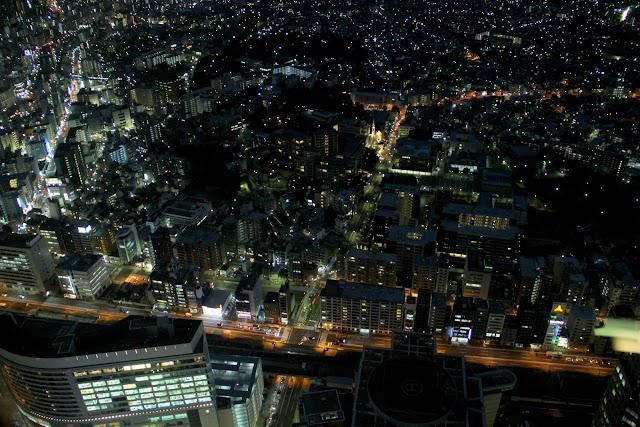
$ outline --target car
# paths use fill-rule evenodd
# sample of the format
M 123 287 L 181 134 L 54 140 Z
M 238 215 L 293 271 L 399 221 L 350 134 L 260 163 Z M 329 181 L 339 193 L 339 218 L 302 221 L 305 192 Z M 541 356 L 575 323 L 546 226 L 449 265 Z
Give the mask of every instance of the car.
M 21 299 L 24 299 L 25 298 L 24 295 L 19 295 L 20 300 Z
M 223 325 L 223 323 L 218 323 L 217 325 L 218 327 L 222 327 Z

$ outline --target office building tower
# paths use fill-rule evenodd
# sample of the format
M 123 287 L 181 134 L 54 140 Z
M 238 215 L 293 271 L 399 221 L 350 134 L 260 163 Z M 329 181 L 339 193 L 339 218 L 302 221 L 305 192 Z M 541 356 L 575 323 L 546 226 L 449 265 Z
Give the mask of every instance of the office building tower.
M 264 386 L 264 380 L 261 359 L 256 357 L 239 356 L 220 354 L 211 354 L 211 364 L 216 391 L 218 408 L 217 409 L 220 426 L 249 427 L 255 426 L 261 411 Z
M 592 307 L 586 306 L 581 306 L 573 305 L 570 310 L 569 316 L 567 321 L 568 341 L 568 346 L 571 348 L 586 349 L 594 336 L 594 331 L 596 324 L 596 318 Z
M 146 318 L 130 316 L 113 324 L 103 325 L 44 319 L 2 316 L 0 323 L 5 338 L 0 344 L 0 359 L 3 375 L 8 388 L 29 425 L 52 427 L 116 425 L 169 427 L 180 423 L 185 426 L 219 426 L 216 411 L 216 397 L 204 327 L 200 321 L 164 318 Z
M 513 270 L 515 257 L 518 251 L 518 227 L 510 226 L 506 228 L 492 228 L 467 225 L 459 225 L 457 221 L 447 220 L 442 220 L 438 232 L 438 251 L 451 256 L 452 261 L 463 258 L 469 248 L 477 248 L 484 249 L 489 263 L 493 266 L 508 271 Z
M 116 231 L 115 236 L 118 249 L 118 255 L 122 263 L 129 264 L 139 257 L 142 251 L 135 224 L 122 227 Z
M 54 159 L 58 176 L 67 177 L 77 190 L 85 187 L 85 182 L 87 178 L 87 169 L 82 151 L 79 144 L 71 142 L 59 144 L 55 152 Z
M 534 305 L 530 304 L 521 304 L 518 308 L 517 316 L 518 326 L 518 330 L 516 340 L 517 345 L 527 346 L 532 343 L 537 344 L 543 344 L 549 323 L 549 313 L 551 309 L 551 301 L 542 300 Z
M 425 289 L 440 293 L 447 293 L 448 288 L 449 268 L 448 260 L 446 256 L 438 256 L 434 254 L 428 257 L 415 257 L 413 266 L 412 287 L 414 291 Z
M 636 354 L 625 354 L 619 359 L 618 364 L 609 381 L 603 397 L 594 417 L 592 427 L 624 426 L 635 426 L 640 425 L 640 355 Z
M 544 350 L 555 350 L 559 347 L 567 348 L 568 340 L 566 333 L 562 334 L 560 333 L 564 331 L 566 323 L 567 303 L 565 302 L 553 302 L 549 317 L 549 322 L 544 341 Z
M 280 310 L 280 306 L 279 293 L 271 291 L 265 295 L 264 303 L 265 323 L 277 324 L 281 324 Z
M 498 340 L 500 339 L 504 326 L 506 316 L 505 315 L 504 304 L 500 301 L 488 301 L 489 306 L 489 310 L 485 334 L 486 339 Z
M 398 255 L 398 262 L 397 271 L 403 273 L 410 277 L 413 273 L 413 268 L 415 257 L 429 256 L 435 252 L 437 237 L 437 232 L 434 230 L 427 230 L 421 227 L 399 226 L 394 225 L 389 227 L 389 234 L 387 240 L 387 252 L 394 253 Z M 409 282 L 406 287 L 410 287 Z
M 119 130 L 130 130 L 134 127 L 134 123 L 129 108 L 122 108 L 113 110 L 112 114 L 112 118 L 114 126 Z
M 183 264 L 192 264 L 205 270 L 212 270 L 218 268 L 225 263 L 227 259 L 220 233 L 212 228 L 205 226 L 187 226 L 183 232 L 179 234 L 175 242 L 174 247 L 178 260 Z
M 24 294 L 37 294 L 46 292 L 45 286 L 53 276 L 55 271 L 52 257 L 48 250 L 48 246 L 43 236 L 30 234 L 16 234 L 4 232 L 0 232 L 0 289 L 5 292 Z
M 280 322 L 284 325 L 288 324 L 293 311 L 295 306 L 295 294 L 289 290 L 288 282 L 280 287 L 278 294 L 279 303 L 280 311 Z
M 155 309 L 162 312 L 202 313 L 202 302 L 210 289 L 208 285 L 201 282 L 202 270 L 189 264 L 181 264 L 176 261 L 169 262 L 161 261 L 156 265 L 149 278 L 150 286 L 155 302 Z
M 65 297 L 90 301 L 95 301 L 111 283 L 108 271 L 103 257 L 99 255 L 83 254 L 69 254 L 56 268 L 56 272 L 59 285 Z
M 313 133 L 313 146 L 321 150 L 321 153 L 327 156 L 334 156 L 338 154 L 339 148 L 339 135 L 337 131 L 330 129 L 319 129 Z
M 488 265 L 485 256 L 485 250 L 474 248 L 468 248 L 463 277 L 462 290 L 463 296 L 468 297 L 486 299 L 488 298 L 492 274 L 493 267 Z
M 259 241 L 265 238 L 266 234 L 266 225 L 267 215 L 261 212 L 253 211 L 240 219 L 239 218 L 237 225 L 237 239 L 238 243 L 245 243 L 253 241 Z
M 390 227 L 399 224 L 399 216 L 396 210 L 382 207 L 379 207 L 375 213 L 372 224 L 372 233 L 373 241 L 380 247 L 385 247 L 389 233 Z
M 516 296 L 516 305 L 526 301 L 533 304 L 542 295 L 544 279 L 546 272 L 546 260 L 542 257 L 536 257 L 538 258 L 520 256 L 518 259 L 518 288 Z
M 405 294 L 404 289 L 398 288 L 347 282 L 343 280 L 328 280 L 320 295 L 321 301 L 321 324 L 326 328 L 332 330 L 387 334 L 395 330 L 403 330 L 403 323 L 405 316 Z
M 396 275 L 397 255 L 393 254 L 356 249 L 350 249 L 345 256 L 343 279 L 348 281 L 385 286 L 396 286 Z
M 416 302 L 416 313 L 413 331 L 439 334 L 444 330 L 447 313 L 447 301 L 445 293 L 435 293 L 423 288 L 419 290 Z
M 485 337 L 486 330 L 489 314 L 489 305 L 487 300 L 476 298 L 474 301 L 474 305 L 472 319 L 472 329 L 471 338 L 475 340 L 483 340 Z
M 492 371 L 478 375 L 471 374 L 462 355 L 437 353 L 436 335 L 411 332 L 393 332 L 390 348 L 378 348 L 364 347 L 360 361 L 353 410 L 352 426 L 393 426 L 426 425 L 442 426 L 446 425 L 475 426 L 493 425 L 502 392 L 513 389 L 517 379 L 512 372 L 504 370 Z
M 153 252 L 153 264 L 154 264 L 160 261 L 170 261 L 174 259 L 173 248 L 173 244 L 171 240 L 171 234 L 169 229 L 164 227 L 160 227 L 152 233 L 149 238 Z
M 260 276 L 256 274 L 244 275 L 239 283 L 235 293 L 236 305 L 236 312 L 239 319 L 256 320 L 263 306 L 263 294 Z
M 420 187 L 391 183 L 385 183 L 382 189 L 386 192 L 395 193 L 398 197 L 397 208 L 396 208 L 399 215 L 399 225 L 416 225 L 420 216 Z
M 460 297 L 455 300 L 453 311 L 453 329 L 451 341 L 453 343 L 467 344 L 472 337 L 475 309 L 473 298 L 467 297 Z
M 129 156 L 126 147 L 121 144 L 109 152 L 109 156 L 112 161 L 117 163 L 123 165 L 127 164 L 129 160 Z

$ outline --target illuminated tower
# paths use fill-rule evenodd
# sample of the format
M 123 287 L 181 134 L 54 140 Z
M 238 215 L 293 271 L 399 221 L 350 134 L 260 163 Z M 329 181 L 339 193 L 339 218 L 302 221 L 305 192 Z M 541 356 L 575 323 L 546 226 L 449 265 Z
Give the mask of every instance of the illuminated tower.
M 54 159 L 59 176 L 63 176 L 68 177 L 76 189 L 83 188 L 85 187 L 87 169 L 81 149 L 79 145 L 75 143 L 63 143 L 58 146 L 54 158 Z

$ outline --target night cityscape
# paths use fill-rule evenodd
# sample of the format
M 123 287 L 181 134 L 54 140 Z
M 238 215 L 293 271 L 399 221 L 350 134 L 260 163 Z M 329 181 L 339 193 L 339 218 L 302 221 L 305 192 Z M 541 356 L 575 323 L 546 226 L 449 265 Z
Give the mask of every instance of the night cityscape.
M 640 3 L 596 0 L 117 0 L 5 0 L 0 22 L 0 427 L 535 426 L 640 426 L 640 21 Z

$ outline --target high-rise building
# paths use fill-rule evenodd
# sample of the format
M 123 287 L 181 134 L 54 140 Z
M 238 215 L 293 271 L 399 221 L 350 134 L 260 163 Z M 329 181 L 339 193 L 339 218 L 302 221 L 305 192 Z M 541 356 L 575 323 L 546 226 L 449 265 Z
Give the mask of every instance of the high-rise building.
M 475 309 L 473 298 L 469 297 L 460 297 L 455 300 L 453 311 L 453 330 L 451 340 L 454 343 L 458 343 L 467 344 L 472 337 Z
M 289 284 L 285 284 L 280 287 L 278 294 L 280 310 L 280 321 L 282 324 L 287 325 L 292 314 L 295 306 L 295 294 L 289 290 Z
M 172 311 L 194 313 L 202 313 L 202 302 L 209 290 L 208 285 L 201 284 L 201 269 L 189 264 L 182 265 L 175 261 L 170 262 L 162 261 L 156 265 L 149 278 L 151 290 L 156 303 L 156 309 L 160 311 Z
M 516 296 L 516 304 L 527 301 L 532 304 L 536 302 L 538 298 L 542 295 L 544 278 L 546 271 L 546 260 L 542 257 L 535 258 L 520 256 L 518 259 L 519 274 L 518 275 L 518 288 Z
M 445 324 L 447 311 L 446 296 L 444 293 L 434 293 L 427 289 L 419 289 L 416 304 L 416 313 L 413 331 L 418 332 L 435 333 L 439 334 L 443 331 Z
M 64 295 L 69 298 L 93 301 L 110 285 L 111 281 L 103 257 L 99 255 L 83 254 L 69 254 L 56 268 L 58 282 Z
M 131 225 L 126 225 L 117 230 L 115 236 L 118 249 L 118 255 L 122 263 L 128 264 L 134 261 L 138 257 L 142 251 L 142 247 L 140 242 L 135 224 L 129 224 Z
M 489 301 L 489 312 L 488 316 L 486 329 L 485 334 L 486 338 L 495 340 L 499 340 L 502 334 L 506 317 L 504 307 L 502 301 Z
M 45 286 L 55 273 L 54 263 L 46 242 L 42 236 L 30 234 L 16 234 L 4 232 L 0 232 L 0 289 L 6 292 L 25 294 L 34 294 L 47 292 Z
M 403 330 L 403 323 L 405 316 L 405 293 L 403 288 L 389 287 L 347 282 L 343 280 L 328 280 L 326 285 L 321 292 L 321 322 L 324 327 L 332 330 L 376 333 L 390 333 L 395 330 Z
M 256 320 L 263 305 L 263 294 L 260 276 L 256 274 L 251 274 L 242 277 L 235 292 L 236 306 L 236 311 L 238 318 L 245 319 Z
M 265 323 L 280 324 L 281 320 L 280 313 L 280 306 L 279 293 L 271 291 L 265 295 L 264 302 Z
M 345 258 L 343 278 L 347 281 L 386 286 L 396 286 L 396 273 L 397 255 L 379 252 L 368 251 L 359 249 L 350 249 L 347 253 Z
M 218 419 L 221 426 L 248 427 L 255 426 L 262 406 L 264 382 L 261 359 L 256 357 L 238 356 L 219 354 L 211 354 L 211 363 L 216 390 L 218 409 Z
M 59 144 L 54 155 L 54 160 L 58 176 L 67 177 L 76 189 L 84 188 L 87 177 L 87 169 L 82 151 L 79 144 L 71 142 L 66 142 L 68 143 Z
M 155 425 L 159 427 L 175 426 L 178 422 L 185 426 L 218 426 L 215 390 L 204 327 L 199 321 L 181 319 L 129 317 L 110 325 L 103 325 L 54 320 L 3 316 L 0 323 L 4 338 L 0 344 L 0 359 L 3 375 L 8 388 L 29 425 L 52 427 L 109 425 L 114 426 L 128 425 L 132 426 Z
M 489 294 L 489 290 L 491 281 L 493 267 L 486 264 L 485 250 L 474 248 L 468 248 L 463 277 L 462 290 L 463 296 L 476 298 L 487 299 Z
M 592 307 L 573 305 L 570 310 L 569 317 L 567 322 L 568 340 L 568 347 L 573 348 L 586 349 L 587 346 L 591 341 L 594 336 L 594 331 L 596 324 L 596 318 Z
M 429 256 L 435 252 L 437 234 L 435 230 L 427 230 L 421 227 L 399 226 L 389 226 L 389 234 L 387 240 L 387 252 L 394 253 L 398 255 L 398 271 L 411 276 L 413 272 L 413 265 L 416 257 Z
M 603 397 L 594 417 L 592 427 L 624 426 L 635 426 L 640 425 L 640 355 L 636 354 L 624 354 L 620 359 L 616 368 L 609 381 Z
M 476 298 L 474 301 L 474 305 L 472 319 L 472 325 L 471 338 L 475 340 L 483 340 L 485 337 L 487 324 L 489 316 L 489 308 L 488 301 L 483 299 Z
M 177 255 L 177 259 L 183 264 L 192 264 L 205 270 L 216 269 L 226 262 L 226 252 L 223 245 L 220 233 L 212 228 L 205 226 L 188 226 L 177 238 L 174 247 Z
M 162 260 L 166 261 L 170 261 L 174 259 L 173 249 L 173 245 L 171 241 L 170 229 L 164 227 L 160 227 L 151 234 L 149 238 L 153 249 L 153 264 L 154 264 Z
M 427 258 L 421 257 L 415 257 L 413 267 L 412 290 L 428 289 L 434 292 L 447 293 L 448 288 L 449 268 L 447 257 L 443 256 L 438 256 L 434 254 Z
M 237 235 L 238 243 L 246 243 L 252 241 L 258 241 L 264 238 L 266 233 L 266 225 L 267 215 L 264 213 L 256 211 L 252 211 L 252 212 L 239 219 L 237 225 Z
M 339 135 L 337 131 L 330 129 L 320 129 L 315 131 L 313 135 L 313 145 L 315 148 L 319 148 L 324 155 L 331 156 L 338 154 L 339 140 Z

